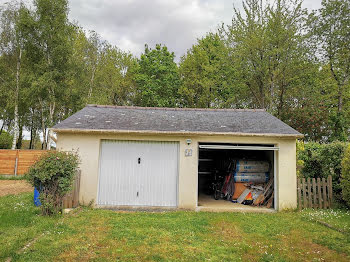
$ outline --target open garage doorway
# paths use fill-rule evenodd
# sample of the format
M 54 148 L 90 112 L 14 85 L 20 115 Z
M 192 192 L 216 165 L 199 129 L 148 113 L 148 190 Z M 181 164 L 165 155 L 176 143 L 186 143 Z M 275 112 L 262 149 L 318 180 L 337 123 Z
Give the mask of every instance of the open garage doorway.
M 246 144 L 229 144 L 207 143 L 199 143 L 198 170 L 198 198 L 197 209 L 209 211 L 239 211 L 270 212 L 275 210 L 277 206 L 276 178 L 277 174 L 276 163 L 278 147 L 274 145 Z

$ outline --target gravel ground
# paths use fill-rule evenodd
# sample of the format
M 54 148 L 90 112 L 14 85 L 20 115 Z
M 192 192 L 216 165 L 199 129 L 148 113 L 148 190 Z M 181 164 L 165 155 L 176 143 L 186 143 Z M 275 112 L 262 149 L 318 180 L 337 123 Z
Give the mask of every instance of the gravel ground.
M 3 196 L 11 194 L 17 194 L 27 192 L 31 192 L 33 189 L 34 188 L 30 185 L 24 180 L 0 180 L 0 197 Z

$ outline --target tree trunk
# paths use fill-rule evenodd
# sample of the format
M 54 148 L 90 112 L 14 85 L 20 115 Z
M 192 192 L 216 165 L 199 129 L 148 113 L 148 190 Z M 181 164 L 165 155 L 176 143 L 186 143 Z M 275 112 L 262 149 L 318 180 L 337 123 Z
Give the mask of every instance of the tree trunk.
M 1 135 L 5 124 L 5 121 L 3 121 L 2 124 L 0 131 L 0 135 Z
M 17 142 L 17 149 L 21 149 L 22 145 L 23 137 L 22 138 L 23 132 L 23 127 L 22 123 L 20 123 L 19 128 L 19 134 Z
M 40 97 L 39 100 L 40 105 L 41 119 L 41 127 L 43 135 L 43 139 L 42 148 L 44 150 L 46 150 L 47 146 L 46 137 L 46 129 L 44 116 L 44 112 L 43 103 Z
M 92 73 L 90 81 L 90 86 L 88 94 L 88 99 L 90 99 L 92 94 L 94 81 L 95 76 L 96 66 L 94 66 L 92 70 Z
M 33 146 L 33 128 L 31 125 L 30 136 L 30 141 L 28 149 L 34 149 L 32 148 Z
M 342 84 L 338 84 L 338 103 L 337 110 L 338 108 L 338 113 L 341 113 L 343 108 L 343 86 Z
M 21 61 L 22 51 L 20 47 L 19 51 L 19 55 L 17 59 L 16 78 L 16 83 L 15 98 L 15 102 L 14 121 L 15 121 L 14 126 L 14 134 L 13 138 L 12 145 L 11 149 L 15 149 L 18 136 L 18 111 L 19 93 L 19 87 L 20 75 Z
M 35 134 L 36 132 L 34 126 L 34 113 L 32 113 L 31 123 L 30 130 L 30 138 L 29 149 L 33 149 L 34 147 Z
M 50 121 L 49 126 L 50 128 L 53 124 L 53 121 L 55 109 L 55 102 L 51 102 L 50 104 L 49 121 Z M 51 130 L 49 129 L 47 133 L 48 133 L 47 136 L 47 149 L 51 150 Z

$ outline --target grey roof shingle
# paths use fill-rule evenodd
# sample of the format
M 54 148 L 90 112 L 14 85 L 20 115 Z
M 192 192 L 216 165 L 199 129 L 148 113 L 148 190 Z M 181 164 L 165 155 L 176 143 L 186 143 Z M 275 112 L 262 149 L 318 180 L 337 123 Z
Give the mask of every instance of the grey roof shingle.
M 81 130 L 126 131 L 153 131 L 175 133 L 233 133 L 256 134 L 286 135 L 299 137 L 301 134 L 280 120 L 263 110 L 217 109 L 190 109 L 168 108 L 154 108 L 134 107 L 112 106 L 89 105 L 61 122 L 55 125 L 52 129 L 57 132 L 66 130 L 77 131 Z

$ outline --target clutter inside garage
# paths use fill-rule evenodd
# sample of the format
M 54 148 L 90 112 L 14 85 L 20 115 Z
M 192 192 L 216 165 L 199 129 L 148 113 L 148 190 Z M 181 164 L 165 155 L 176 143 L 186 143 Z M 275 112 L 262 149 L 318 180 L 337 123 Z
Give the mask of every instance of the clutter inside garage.
M 198 194 L 199 204 L 202 206 L 205 201 L 209 197 L 218 201 L 227 201 L 243 205 L 260 206 L 270 208 L 274 208 L 274 152 L 271 150 L 254 150 L 252 145 L 249 150 L 231 149 L 225 149 L 225 147 L 216 147 L 206 148 L 203 146 L 199 151 L 198 176 Z

